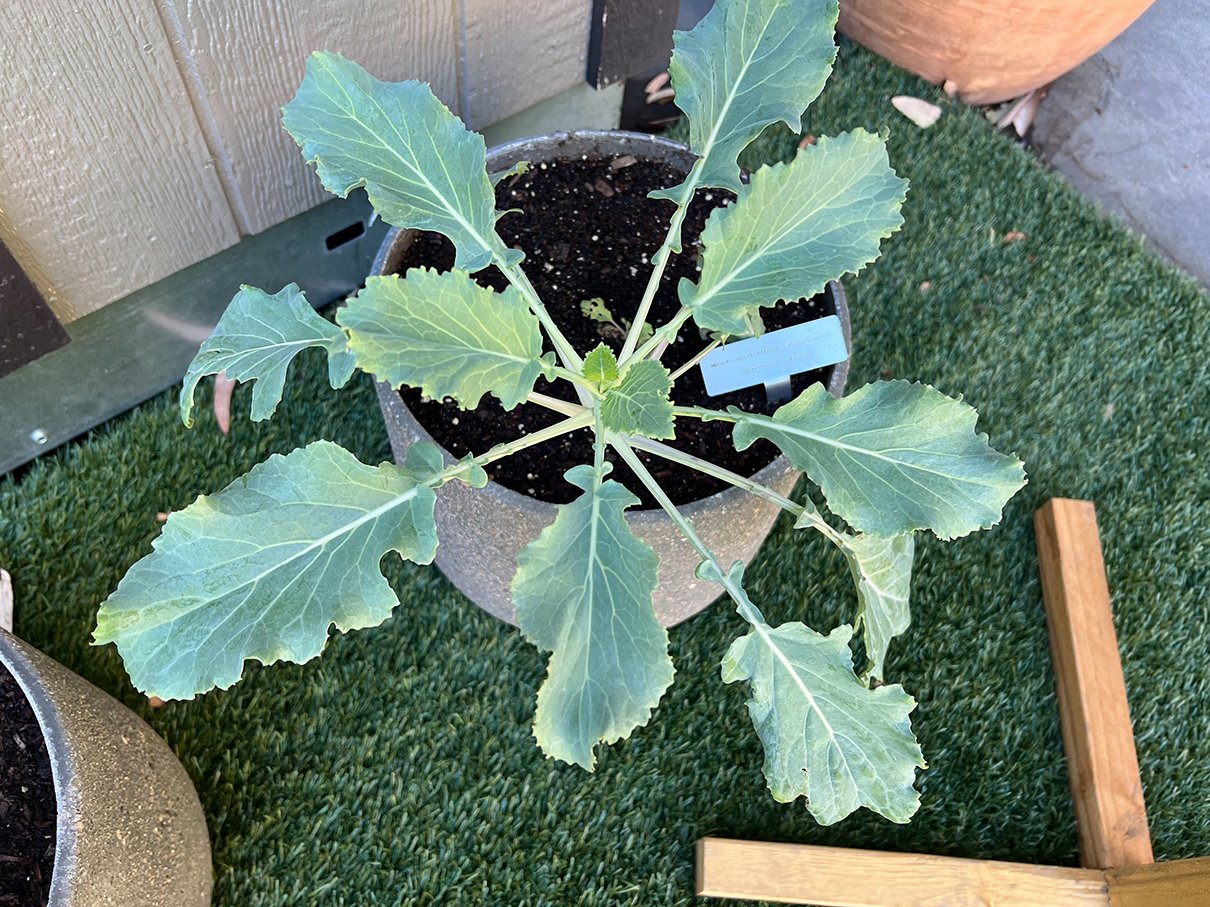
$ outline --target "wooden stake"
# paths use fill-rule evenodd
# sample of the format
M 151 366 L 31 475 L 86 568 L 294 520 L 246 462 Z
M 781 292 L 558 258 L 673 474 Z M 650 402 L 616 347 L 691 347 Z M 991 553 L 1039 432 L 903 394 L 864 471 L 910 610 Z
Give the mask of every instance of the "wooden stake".
M 707 838 L 697 841 L 697 895 L 845 907 L 961 907 L 979 905 L 1003 907 L 1106 907 L 1108 900 L 1103 874 L 1097 870 L 843 848 Z
M 1145 865 L 1154 862 L 1125 685 L 1114 628 L 1108 585 L 1092 502 L 1053 498 L 1034 514 L 1043 590 L 1056 677 L 1062 732 L 1079 832 L 1082 866 L 1104 868 Z
M 11 578 L 7 571 L 0 569 L 0 628 L 12 633 L 14 624 L 14 602 Z

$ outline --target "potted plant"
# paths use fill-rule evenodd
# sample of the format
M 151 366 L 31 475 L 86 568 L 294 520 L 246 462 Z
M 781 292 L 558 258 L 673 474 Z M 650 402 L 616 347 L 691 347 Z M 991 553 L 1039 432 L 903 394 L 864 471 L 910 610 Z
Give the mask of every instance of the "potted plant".
M 28 886 L 20 893 L 55 907 L 121 904 L 125 907 L 204 907 L 210 903 L 211 883 L 210 847 L 204 817 L 192 782 L 168 746 L 136 714 L 38 650 L 0 629 L 0 724 L 5 730 L 4 750 L 16 748 L 1 783 L 12 780 L 31 802 L 27 814 L 45 817 L 49 851 L 37 839 L 39 864 L 49 862 L 54 868 L 38 887 Z M 32 849 L 34 835 L 18 835 L 15 828 L 0 847 L 5 856 L 15 856 L 9 848 Z M 24 807 L 10 802 L 6 824 Z
M 765 747 L 769 790 L 781 802 L 803 796 L 816 819 L 830 824 L 863 805 L 901 823 L 918 808 L 914 772 L 925 763 L 907 718 L 915 703 L 900 686 L 882 684 L 888 641 L 904 629 L 915 531 L 952 539 L 992 525 L 1025 478 L 1020 461 L 990 449 L 972 408 L 921 383 L 879 381 L 838 400 L 816 382 L 770 412 L 673 402 L 672 393 L 708 349 L 742 384 L 751 356 L 794 372 L 801 348 L 762 333 L 786 302 L 813 297 L 828 281 L 867 265 L 899 223 L 906 184 L 891 170 L 882 138 L 860 130 L 821 140 L 789 162 L 759 169 L 743 184 L 736 156 L 766 127 L 780 120 L 798 128 L 801 112 L 819 93 L 834 61 L 835 3 L 722 0 L 693 31 L 677 34 L 671 70 L 695 156 L 683 177 L 646 194 L 669 202 L 663 241 L 650 259 L 624 262 L 645 275 L 640 300 L 543 299 L 502 231 L 494 189 L 523 176 L 523 164 L 489 176 L 484 146 L 420 82 L 382 83 L 338 54 L 316 53 L 283 121 L 327 187 L 339 196 L 363 185 L 380 216 L 397 227 L 447 237 L 450 270 L 418 266 L 399 274 L 374 274 L 331 323 L 316 314 L 293 284 L 274 294 L 243 287 L 189 369 L 181 394 L 182 418 L 189 425 L 195 387 L 206 374 L 253 381 L 252 419 L 273 414 L 293 355 L 307 346 L 326 350 L 333 388 L 362 368 L 387 385 L 475 411 L 489 394 L 517 422 L 509 439 L 456 458 L 422 438 L 407 446 L 401 464 L 366 465 L 327 440 L 267 460 L 224 490 L 172 515 L 151 554 L 133 566 L 99 612 L 95 643 L 115 643 L 137 688 L 168 700 L 235 684 L 246 660 L 303 662 L 320 654 L 332 625 L 343 631 L 382 623 L 398 602 L 378 566 L 390 551 L 421 564 L 433 561 L 442 534 L 437 492 L 455 483 L 482 491 L 503 459 L 586 430 L 588 459 L 558 475 L 543 467 L 531 480 L 565 493 L 550 522 L 523 545 L 508 587 L 521 632 L 552 656 L 537 701 L 534 734 L 545 754 L 592 770 L 595 744 L 623 739 L 647 721 L 673 676 L 666 630 L 654 607 L 659 557 L 626 518 L 643 494 L 657 506 L 695 554 L 697 578 L 726 592 L 747 628 L 723 658 L 723 681 L 750 684 L 749 712 Z M 745 592 L 742 559 L 723 559 L 655 477 L 646 457 L 678 464 L 793 514 L 796 526 L 823 533 L 847 558 L 859 596 L 856 619 L 824 636 L 798 622 L 770 623 Z M 832 514 L 685 448 L 681 440 L 699 425 L 726 426 L 737 453 L 767 441 L 819 487 Z M 668 319 L 653 315 L 667 269 L 687 266 L 682 246 L 698 193 L 734 195 L 735 203 L 709 211 Z M 577 347 L 567 333 L 586 321 L 617 328 Z M 694 346 L 686 364 L 670 370 L 663 358 L 678 345 Z M 556 421 L 535 429 L 526 410 L 549 409 Z M 481 525 L 471 505 L 459 530 L 472 538 Z M 866 656 L 857 668 L 848 643 L 860 631 Z M 568 390 L 562 398 L 537 389 L 539 378 Z M 734 509 L 727 521 L 742 526 L 752 513 Z M 607 249 L 601 266 L 622 256 Z M 484 549 L 500 540 L 478 535 Z
M 523 164 L 528 168 L 496 186 L 497 208 L 517 210 L 498 225 L 510 247 L 524 249 L 533 284 L 573 343 L 589 348 L 601 341 L 620 343 L 629 321 L 606 306 L 636 308 L 650 275 L 629 262 L 656 254 L 667 228 L 667 202 L 647 198 L 648 191 L 685 179 L 696 158 L 683 144 L 637 133 L 581 131 L 521 140 L 487 151 L 487 171 L 504 174 Z M 480 490 L 455 482 L 438 489 L 436 565 L 467 597 L 496 617 L 515 624 L 510 585 L 521 550 L 552 522 L 573 486 L 532 480 L 540 471 L 560 475 L 569 467 L 592 458 L 590 431 L 561 437 L 563 448 L 535 447 L 536 457 L 515 456 L 494 465 L 492 483 Z M 521 418 L 527 431 L 558 420 L 555 411 L 523 407 L 514 419 L 489 397 L 469 412 L 453 401 L 425 401 L 417 391 L 380 381 L 377 390 L 396 462 L 404 463 L 408 446 L 419 441 L 438 444 L 452 459 L 509 439 Z M 685 467 L 665 461 L 661 483 L 717 557 L 726 563 L 751 561 L 781 511 L 777 504 Z M 660 563 L 653 607 L 662 624 L 668 628 L 697 613 L 718 597 L 718 586 L 695 576 L 701 557 L 632 475 L 628 483 L 639 492 L 642 503 L 626 512 L 627 524 L 654 549 Z M 819 296 L 765 314 L 766 328 L 825 318 L 833 322 L 840 362 L 795 376 L 792 384 L 801 390 L 817 380 L 839 398 L 848 374 L 849 318 L 842 285 L 831 280 Z M 774 450 L 729 451 L 729 427 L 722 423 L 699 423 L 694 433 L 677 437 L 678 449 L 709 458 L 719 448 L 735 459 L 727 467 L 787 496 L 801 473 Z M 711 398 L 693 361 L 710 344 L 689 340 L 667 348 L 661 362 L 677 379 L 677 401 L 773 411 L 760 384 Z M 701 229 L 708 215 L 732 196 L 728 192 L 703 193 L 690 207 L 682 237 L 686 252 L 670 261 L 647 321 L 667 320 L 680 308 L 676 288 L 679 276 L 693 276 Z M 372 271 L 376 275 L 404 274 L 415 265 L 448 269 L 454 250 L 441 235 L 397 228 L 386 237 Z M 538 379 L 538 390 L 575 403 L 567 385 Z M 615 249 L 631 243 L 629 258 L 610 261 Z M 483 278 L 502 287 L 503 276 L 488 271 Z M 614 481 L 628 469 L 613 459 Z

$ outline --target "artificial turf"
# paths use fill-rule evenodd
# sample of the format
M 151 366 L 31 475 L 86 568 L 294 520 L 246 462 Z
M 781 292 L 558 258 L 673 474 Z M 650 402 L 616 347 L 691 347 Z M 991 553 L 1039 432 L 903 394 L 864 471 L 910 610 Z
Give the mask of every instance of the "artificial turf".
M 1031 522 L 1032 510 L 1052 495 L 1096 500 L 1157 858 L 1210 854 L 1210 629 L 1210 475 L 1202 459 L 1210 446 L 1210 300 L 1192 281 L 1166 266 L 983 120 L 870 54 L 846 44 L 829 87 L 807 116 L 812 134 L 889 127 L 891 162 L 911 183 L 904 230 L 885 243 L 883 258 L 848 285 L 855 349 L 850 388 L 885 375 L 926 381 L 975 405 L 996 447 L 1022 455 L 1031 479 L 996 529 L 948 545 L 925 539 L 917 553 L 912 629 L 892 646 L 887 675 L 919 698 L 913 721 L 931 767 L 919 777 L 924 803 L 910 826 L 896 826 L 864 811 L 833 827 L 817 827 L 802 804 L 776 804 L 764 791 L 760 746 L 744 710 L 745 691 L 719 682 L 718 661 L 742 623 L 722 602 L 670 634 L 678 678 L 649 725 L 600 755 L 596 774 L 544 760 L 528 729 L 544 659 L 517 634 L 460 597 L 434 568 L 391 567 L 402 603 L 385 626 L 333 639 L 323 657 L 304 666 L 251 667 L 237 687 L 152 711 L 129 685 L 114 649 L 87 646 L 96 608 L 159 531 L 155 516 L 220 488 L 266 456 L 324 436 L 344 444 L 369 463 L 388 457 L 385 433 L 367 379 L 333 395 L 308 357 L 274 421 L 254 426 L 240 417 L 225 439 L 206 415 L 191 432 L 178 422 L 174 393 L 165 394 L 0 483 L 0 563 L 13 573 L 20 635 L 135 708 L 171 743 L 197 784 L 213 837 L 217 906 L 319 904 L 688 904 L 692 901 L 693 840 L 706 834 L 1065 864 L 1076 862 L 1076 836 L 1060 737 Z M 839 556 L 782 520 L 749 572 L 750 592 L 771 620 L 804 619 L 821 631 L 850 618 L 855 598 Z M 937 125 L 922 131 L 898 116 L 888 99 L 900 92 L 928 97 L 946 109 Z M 756 157 L 792 155 L 798 136 L 763 136 Z M 240 389 L 235 408 L 246 414 L 249 395 Z

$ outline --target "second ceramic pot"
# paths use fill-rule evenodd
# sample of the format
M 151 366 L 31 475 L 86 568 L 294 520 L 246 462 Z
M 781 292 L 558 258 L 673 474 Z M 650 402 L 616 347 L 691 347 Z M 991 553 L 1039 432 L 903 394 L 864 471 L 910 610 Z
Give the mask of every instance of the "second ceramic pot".
M 0 663 L 13 675 L 31 706 L 45 739 L 55 788 L 57 810 L 55 859 L 48 907 L 205 907 L 210 904 L 212 877 L 210 846 L 204 816 L 191 780 L 171 749 L 147 724 L 113 698 L 30 645 L 0 629 Z

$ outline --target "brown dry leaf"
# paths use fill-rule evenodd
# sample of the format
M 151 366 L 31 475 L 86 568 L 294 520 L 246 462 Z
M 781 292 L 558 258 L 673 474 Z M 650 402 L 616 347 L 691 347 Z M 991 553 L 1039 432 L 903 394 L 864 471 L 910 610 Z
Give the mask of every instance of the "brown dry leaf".
M 1009 244 L 1026 239 L 1027 234 L 1022 231 L 1014 230 L 1004 234 L 1001 241 L 1005 244 Z
M 669 87 L 648 94 L 645 100 L 648 105 L 660 104 L 674 99 L 676 94 L 673 88 Z
M 0 628 L 12 633 L 14 624 L 14 601 L 12 583 L 10 574 L 5 569 L 0 569 Z
M 920 98 L 900 95 L 891 98 L 892 105 L 902 114 L 920 128 L 929 128 L 940 118 L 942 111 L 940 107 Z
M 668 72 L 664 71 L 655 76 L 645 85 L 644 90 L 645 94 L 650 95 L 657 92 L 669 84 L 670 80 L 670 76 Z
M 148 703 L 151 709 L 158 709 L 165 705 L 165 701 L 160 698 L 155 696 L 148 697 Z
M 157 512 L 156 517 L 156 521 L 159 523 L 163 523 L 167 521 L 170 515 L 170 512 Z
M 1024 137 L 1031 126 L 1039 105 L 1046 94 L 1045 87 L 1031 91 L 1006 107 L 1007 111 L 996 122 L 996 128 L 1003 129 L 1011 125 L 1019 137 Z
M 220 372 L 215 377 L 213 399 L 213 409 L 216 420 L 221 432 L 225 435 L 229 434 L 230 426 L 230 412 L 232 396 L 236 382 L 226 376 L 225 372 Z
M 611 198 L 615 195 L 615 191 L 613 188 L 605 179 L 599 177 L 595 180 L 594 187 L 596 191 L 606 198 Z
M 817 138 L 812 134 L 805 134 L 800 140 L 797 147 L 800 151 L 808 147 L 816 144 Z

